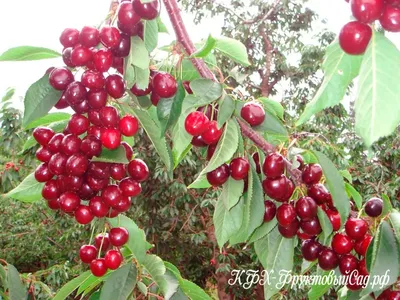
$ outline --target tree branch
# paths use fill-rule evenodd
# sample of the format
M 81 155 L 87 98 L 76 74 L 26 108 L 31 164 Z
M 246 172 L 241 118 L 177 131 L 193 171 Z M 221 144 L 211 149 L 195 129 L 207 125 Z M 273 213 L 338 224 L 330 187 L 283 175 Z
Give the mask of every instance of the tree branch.
M 269 82 L 271 70 L 272 55 L 273 47 L 271 42 L 266 31 L 264 24 L 259 25 L 259 33 L 261 36 L 264 42 L 264 46 L 266 58 L 266 65 L 264 71 L 262 75 L 261 90 L 262 95 L 266 97 L 268 97 L 270 93 L 270 87 Z

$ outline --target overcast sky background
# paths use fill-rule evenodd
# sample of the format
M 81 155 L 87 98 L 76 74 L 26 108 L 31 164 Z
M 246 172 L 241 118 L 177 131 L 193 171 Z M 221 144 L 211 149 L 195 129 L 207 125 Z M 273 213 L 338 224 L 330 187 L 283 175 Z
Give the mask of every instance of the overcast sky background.
M 98 25 L 107 14 L 109 7 L 110 0 L 71 0 L 67 1 L 43 0 L 21 0 L 17 1 L 7 1 L 7 6 L 4 6 L 0 20 L 1 35 L 0 54 L 12 47 L 26 45 L 47 47 L 58 51 L 62 50 L 58 37 L 64 28 L 71 27 L 79 29 L 85 25 Z M 0 96 L 9 87 L 16 87 L 18 96 L 23 96 L 29 85 L 41 77 L 47 68 L 51 66 L 63 66 L 62 58 L 30 62 L 0 62 Z M 344 0 L 329 1 L 325 0 L 310 0 L 308 6 L 317 12 L 320 17 L 326 19 L 326 27 L 334 32 L 339 32 L 342 26 L 349 20 L 350 12 L 348 5 Z M 189 31 L 195 42 L 205 38 L 211 33 L 215 36 L 220 35 L 220 29 L 223 23 L 223 19 L 214 18 L 210 20 L 204 20 L 200 25 L 194 25 L 192 15 L 184 13 L 183 17 Z M 162 10 L 162 18 L 169 30 L 170 34 L 160 34 L 159 46 L 167 44 L 175 38 L 167 14 Z M 320 31 L 315 27 L 315 32 Z M 228 2 L 224 0 L 220 0 L 220 2 Z

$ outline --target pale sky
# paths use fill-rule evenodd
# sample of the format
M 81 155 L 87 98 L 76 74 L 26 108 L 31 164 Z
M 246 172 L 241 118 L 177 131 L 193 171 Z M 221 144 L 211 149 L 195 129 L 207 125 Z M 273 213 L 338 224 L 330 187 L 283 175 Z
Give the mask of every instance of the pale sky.
M 98 25 L 107 14 L 110 0 L 72 0 L 66 1 L 44 0 L 21 0 L 17 1 L 8 1 L 0 19 L 1 37 L 0 54 L 9 48 L 22 45 L 41 46 L 50 48 L 60 52 L 62 48 L 58 40 L 61 32 L 65 27 L 81 28 L 85 25 Z M 30 62 L 0 62 L 0 95 L 2 95 L 7 87 L 16 87 L 18 96 L 23 96 L 29 85 L 41 77 L 48 67 L 63 65 L 61 58 L 55 59 Z M 325 0 L 311 0 L 308 5 L 327 21 L 326 27 L 335 32 L 339 32 L 340 28 L 349 20 L 350 12 L 348 5 L 344 0 L 329 1 Z M 183 16 L 189 32 L 195 42 L 205 38 L 211 33 L 215 36 L 220 35 L 220 30 L 223 20 L 215 18 L 211 20 L 203 20 L 202 24 L 194 25 L 192 16 L 185 13 Z M 162 10 L 162 19 L 170 31 L 170 35 L 161 34 L 158 46 L 167 44 L 175 38 L 166 12 Z

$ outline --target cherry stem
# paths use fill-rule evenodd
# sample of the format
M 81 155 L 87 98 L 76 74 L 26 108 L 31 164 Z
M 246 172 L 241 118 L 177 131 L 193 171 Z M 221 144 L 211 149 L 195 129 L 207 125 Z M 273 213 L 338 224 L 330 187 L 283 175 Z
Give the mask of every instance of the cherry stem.
M 103 243 L 105 238 L 106 228 L 104 228 L 104 230 L 102 234 L 102 239 L 99 250 L 98 255 L 97 259 L 98 258 L 99 259 L 101 255 Z
M 176 0 L 163 0 L 166 9 L 176 35 L 177 40 L 183 47 L 186 52 L 189 56 L 196 52 L 195 46 L 190 38 L 185 26 Z M 244 136 L 253 141 L 253 143 L 265 153 L 268 154 L 276 151 L 276 147 L 266 141 L 260 134 L 255 131 L 239 118 L 237 118 L 238 123 Z M 218 80 L 208 67 L 203 60 L 194 58 L 191 60 L 194 66 L 202 77 L 216 81 Z M 302 183 L 301 175 L 301 171 L 297 169 L 292 169 L 292 164 L 285 158 L 285 164 L 290 175 L 297 185 Z

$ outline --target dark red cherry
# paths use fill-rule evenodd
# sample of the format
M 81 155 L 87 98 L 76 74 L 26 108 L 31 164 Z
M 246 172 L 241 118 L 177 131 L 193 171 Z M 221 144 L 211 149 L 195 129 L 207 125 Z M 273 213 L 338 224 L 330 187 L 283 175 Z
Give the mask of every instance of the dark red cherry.
M 116 69 L 120 74 L 122 74 L 125 72 L 123 71 L 124 65 L 123 67 L 124 63 L 124 59 L 121 57 L 116 57 L 114 54 L 113 60 L 112 67 Z
M 153 91 L 151 94 L 151 95 L 150 99 L 152 104 L 155 106 L 157 106 L 161 98 L 160 96 Z
M 52 174 L 59 175 L 65 174 L 66 170 L 66 165 L 68 157 L 65 154 L 61 153 L 55 153 L 51 158 L 48 164 L 48 167 Z
M 64 48 L 71 47 L 75 46 L 78 42 L 79 40 L 79 30 L 72 28 L 68 28 L 64 29 L 59 38 L 60 42 L 64 47 Z
M 272 220 L 275 216 L 277 211 L 275 203 L 270 200 L 266 200 L 268 201 L 264 201 L 265 212 L 264 213 L 264 222 L 268 222 Z
M 90 162 L 87 170 L 87 174 L 97 179 L 108 179 L 110 176 L 110 164 L 105 162 L 97 162 L 91 161 L 93 162 Z
M 50 179 L 52 180 L 47 181 L 42 189 L 42 197 L 47 200 L 51 200 L 56 199 L 60 196 L 60 191 L 56 180 Z
M 76 176 L 82 176 L 86 171 L 88 167 L 89 163 L 89 162 L 86 156 L 80 153 L 76 153 L 71 156 L 68 159 L 65 166 L 66 174 Z
M 294 207 L 290 204 L 285 203 L 278 207 L 276 214 L 276 217 L 279 224 L 284 227 L 288 227 L 296 218 L 296 212 Z
M 345 254 L 347 255 L 343 255 L 340 259 L 339 265 L 339 269 L 342 275 L 350 275 L 351 273 L 352 272 L 358 268 L 358 261 L 354 256 L 350 254 Z
M 58 109 L 63 109 L 69 107 L 69 105 L 66 98 L 66 92 L 64 91 L 61 96 L 57 103 L 53 106 Z
M 125 151 L 126 157 L 128 160 L 128 161 L 132 160 L 133 154 L 133 150 L 131 146 L 126 142 L 125 141 L 120 144 L 124 147 Z
M 100 116 L 100 109 L 90 109 L 90 111 L 88 113 L 88 118 L 91 124 L 98 126 L 103 127 Z
M 101 218 L 106 216 L 109 210 L 109 206 L 105 204 L 100 196 L 96 196 L 92 198 L 91 198 L 89 203 L 89 207 L 91 212 L 93 215 L 94 216 L 98 218 Z
M 207 130 L 209 122 L 210 122 L 206 115 L 205 115 L 201 112 L 197 111 L 193 111 L 195 112 L 192 112 L 186 117 L 184 127 L 185 125 L 185 129 L 190 135 L 194 136 L 198 136 L 205 132 Z
M 90 188 L 91 189 L 96 192 L 100 191 L 107 187 L 107 186 L 109 183 L 109 179 L 98 179 L 91 176 L 87 176 L 86 178 L 86 182 Z
M 87 99 L 90 107 L 94 109 L 98 109 L 103 107 L 106 106 L 107 102 L 107 97 L 108 97 L 107 93 L 105 89 L 99 89 L 101 90 L 93 91 L 89 91 L 87 95 Z
M 322 246 L 316 241 L 312 239 L 309 239 L 302 242 L 301 251 L 304 259 L 308 261 L 314 261 L 317 259 L 318 259 L 319 254 L 322 250 Z
M 341 225 L 341 221 L 340 214 L 338 212 L 331 210 L 327 210 L 326 213 L 332 225 L 333 229 L 333 231 L 338 231 L 340 229 Z
M 78 45 L 74 47 L 71 52 L 71 64 L 73 64 L 75 66 L 85 66 L 92 58 L 92 53 L 90 49 L 81 45 Z
M 313 218 L 313 219 L 305 221 L 306 220 L 301 220 L 300 225 L 301 229 L 302 227 L 303 232 L 311 236 L 313 236 L 317 235 L 322 232 L 322 229 L 319 222 L 318 218 Z
M 65 90 L 70 83 L 74 81 L 74 77 L 72 73 L 69 69 L 65 67 L 60 67 L 62 68 L 54 68 L 49 75 L 49 82 L 52 87 L 57 90 Z
M 111 164 L 110 169 L 110 176 L 115 180 L 122 180 L 126 175 L 126 169 L 124 164 L 114 163 L 115 164 Z
M 127 169 L 130 176 L 135 180 L 139 182 L 142 182 L 146 180 L 149 176 L 149 171 L 148 167 L 144 161 L 140 159 L 134 159 L 129 162 Z
M 302 197 L 295 203 L 296 211 L 297 215 L 303 220 L 309 220 L 313 218 L 317 215 L 318 207 L 315 201 L 310 197 Z
M 71 68 L 73 68 L 76 66 L 72 63 L 71 59 L 71 55 L 73 48 L 71 47 L 67 48 L 65 48 L 62 53 L 62 58 L 65 65 Z
M 276 200 L 278 201 L 281 202 L 288 202 L 291 197 L 295 189 L 295 185 L 294 184 L 291 180 L 286 177 L 285 179 L 286 183 L 286 192 L 283 197 L 282 197 Z
M 134 9 L 137 14 L 143 19 L 148 20 L 152 20 L 156 18 L 159 14 L 160 9 L 159 6 L 159 1 L 157 0 L 152 0 L 151 2 L 143 3 L 139 0 L 133 0 L 132 3 Z
M 277 200 L 281 199 L 286 195 L 287 191 L 287 184 L 286 177 L 287 176 L 281 175 L 282 176 L 275 179 L 270 179 L 268 178 L 264 179 L 262 183 L 264 192 L 270 197 L 275 200 Z
M 201 136 L 194 136 L 192 139 L 191 144 L 196 147 L 206 147 L 207 145 L 203 140 Z
M 288 238 L 290 238 L 295 237 L 300 227 L 299 222 L 297 219 L 293 219 L 295 220 L 286 227 L 281 226 L 283 225 L 278 224 L 278 230 L 283 237 Z
M 101 89 L 104 87 L 105 81 L 103 74 L 97 71 L 91 70 L 87 70 L 82 74 L 81 81 L 84 86 L 92 91 L 96 91 Z
M 144 33 L 144 26 L 142 22 L 132 25 L 127 25 L 120 23 L 122 22 L 117 21 L 117 26 L 120 31 L 125 34 L 129 36 L 139 36 L 143 41 Z
M 65 136 L 64 136 L 61 142 L 60 149 L 62 152 L 68 156 L 69 156 L 80 151 L 81 143 L 82 142 L 80 138 L 78 136 L 70 134 L 69 134 Z
M 83 183 L 84 179 L 83 177 L 77 176 L 67 176 L 64 178 L 66 186 L 67 187 L 69 191 L 74 191 L 79 192 Z
M 151 93 L 152 89 L 152 87 L 151 80 L 150 80 L 148 85 L 146 89 L 139 89 L 136 84 L 133 85 L 130 90 L 134 95 L 139 97 L 141 96 L 145 96 Z
M 339 264 L 339 259 L 335 252 L 331 249 L 327 248 L 323 250 L 322 250 L 319 255 L 318 258 L 318 263 L 322 270 L 331 270 L 336 268 Z
M 221 127 L 219 130 L 218 126 L 217 121 L 210 121 L 207 126 L 207 128 L 201 135 L 205 143 L 209 145 L 216 144 L 219 140 L 223 132 L 223 130 Z
M 391 291 L 389 295 L 388 293 L 388 300 L 400 300 L 400 291 Z
M 285 164 L 283 157 L 278 153 L 270 153 L 266 158 L 264 161 L 263 166 L 263 172 L 265 176 L 271 179 L 277 178 L 281 176 L 284 172 Z
M 358 21 L 352 21 L 344 25 L 339 34 L 339 42 L 342 50 L 348 54 L 353 55 L 358 55 L 364 53 L 368 45 L 372 35 L 372 30 L 370 26 L 366 24 L 362 23 Z
M 223 185 L 228 179 L 230 174 L 229 166 L 226 164 L 224 164 L 210 172 L 208 172 L 206 176 L 208 181 L 211 185 L 216 187 L 219 186 Z
M 68 128 L 71 133 L 75 135 L 80 135 L 86 132 L 88 128 L 90 123 L 88 119 L 84 116 L 79 114 L 76 114 L 72 115 L 70 120 L 68 124 Z
M 102 150 L 102 145 L 100 140 L 96 137 L 92 135 L 89 135 L 89 129 L 88 131 L 88 136 L 86 136 L 83 140 L 81 144 L 81 150 L 88 158 L 92 158 L 94 156 L 98 156 L 101 154 Z
M 359 273 L 363 276 L 365 276 L 369 275 L 368 268 L 367 270 L 366 263 L 366 259 L 364 258 L 360 260 L 359 263 L 358 269 Z
M 84 225 L 89 223 L 93 220 L 94 216 L 91 211 L 89 207 L 85 205 L 82 205 L 78 206 L 74 213 L 75 218 L 78 223 Z
M 47 147 L 52 153 L 58 153 L 61 149 L 61 143 L 64 137 L 64 134 L 62 133 L 56 133 L 51 139 L 48 144 Z
M 67 101 L 70 106 L 78 104 L 82 102 L 86 99 L 87 92 L 85 87 L 82 83 L 78 81 L 73 81 L 75 82 L 70 83 L 67 88 L 65 92 L 65 96 Z
M 92 245 L 82 245 L 79 252 L 79 255 L 82 262 L 88 264 L 92 262 L 97 256 L 98 252 L 96 247 Z
M 240 113 L 242 118 L 252 126 L 256 126 L 262 124 L 265 118 L 265 113 L 264 109 L 261 104 L 260 104 L 256 102 L 252 101 L 244 104 L 242 108 Z
M 109 95 L 115 99 L 119 99 L 120 98 L 124 95 L 125 91 L 125 82 L 123 78 L 119 75 L 117 74 L 112 74 L 114 75 L 109 75 L 106 79 L 106 90 Z
M 258 152 L 254 152 L 252 155 L 252 157 L 255 163 L 256 167 L 256 171 L 259 175 L 261 172 L 261 166 Z
M 123 195 L 129 197 L 134 197 L 140 194 L 142 190 L 141 187 L 140 183 L 131 178 L 127 177 L 128 178 L 124 178 L 119 184 L 119 187 Z
M 249 168 L 250 170 L 250 165 L 247 159 L 245 158 L 240 157 L 232 160 L 229 167 L 230 167 L 230 174 L 233 179 L 238 180 L 242 180 L 248 176 Z
M 184 81 L 182 82 L 183 86 L 188 94 L 193 94 L 193 92 L 190 86 L 190 81 Z
M 102 73 L 107 72 L 110 68 L 112 64 L 113 60 L 113 56 L 111 50 L 103 48 L 104 49 L 100 49 L 93 54 L 93 62 L 96 70 Z
M 116 108 L 111 106 L 105 106 L 100 109 L 99 113 L 101 123 L 103 127 L 112 128 L 117 128 L 120 120 L 119 114 Z
M 45 127 L 38 127 L 34 129 L 32 134 L 33 134 L 34 139 L 42 146 L 47 146 L 50 140 L 55 134 L 53 130 L 49 128 Z
M 94 242 L 97 249 L 101 249 L 101 252 L 103 252 L 109 249 L 110 247 L 110 241 L 109 234 L 107 233 L 104 234 L 100 233 L 95 236 Z
M 118 21 L 122 24 L 127 26 L 132 25 L 134 25 L 140 22 L 141 17 L 137 14 L 131 2 L 123 2 L 119 4 L 118 15 Z
M 101 195 L 104 203 L 109 206 L 112 207 L 116 207 L 121 199 L 122 195 L 122 193 L 120 189 L 117 185 L 110 185 L 103 189 L 103 190 Z
M 109 48 L 113 48 L 117 46 L 119 46 L 118 45 L 120 41 L 120 34 L 119 30 L 115 27 L 107 26 L 103 26 L 100 31 L 100 38 L 101 42 L 105 47 Z
M 364 256 L 365 256 L 368 248 L 373 238 L 369 235 L 365 235 L 365 238 L 356 242 L 354 245 L 354 249 L 359 255 Z
M 370 23 L 378 19 L 379 19 L 383 12 L 384 6 L 384 0 L 351 0 L 350 4 L 352 13 L 355 18 L 359 21 L 363 23 Z
M 93 275 L 97 277 L 101 277 L 106 274 L 107 270 L 107 268 L 105 264 L 105 259 L 103 258 L 97 258 L 99 259 L 94 259 L 90 264 L 90 268 Z
M 345 230 L 347 235 L 351 238 L 355 240 L 360 240 L 364 238 L 368 230 L 368 225 L 366 221 L 362 219 L 358 218 L 349 218 L 345 224 Z
M 124 136 L 134 136 L 137 132 L 139 127 L 139 123 L 136 117 L 129 115 L 125 115 L 124 117 L 120 119 L 119 124 L 119 128 L 121 132 Z
M 87 182 L 84 182 L 80 188 L 79 193 L 78 191 L 78 196 L 83 200 L 88 200 L 95 196 L 95 191 L 89 186 Z
M 400 9 L 398 8 L 393 7 L 389 5 L 385 5 L 382 16 L 378 19 L 381 25 L 386 31 L 393 32 L 399 32 L 400 30 Z
M 318 164 L 309 164 L 305 166 L 305 167 L 302 174 L 302 179 L 305 184 L 309 185 L 318 183 L 322 177 L 322 169 L 320 165 Z
M 207 149 L 207 157 L 206 155 L 207 160 L 210 160 L 214 154 L 215 151 L 217 146 L 216 144 L 211 144 L 213 145 L 209 145 Z
M 132 202 L 130 197 L 126 196 L 123 195 L 120 200 L 118 204 L 114 209 L 120 213 L 122 213 L 128 211 L 131 206 Z
M 128 241 L 129 237 L 129 233 L 126 228 L 122 227 L 115 227 L 111 229 L 109 234 L 110 242 L 113 246 L 117 247 L 121 247 L 122 246 Z
M 119 147 L 121 143 L 121 134 L 119 130 L 110 128 L 106 128 L 108 129 L 104 129 L 101 134 L 101 142 L 103 146 L 111 150 L 115 149 Z
M 379 198 L 370 198 L 366 203 L 364 209 L 366 214 L 371 217 L 378 217 L 382 214 L 383 206 L 383 201 Z
M 104 258 L 106 267 L 111 270 L 114 270 L 118 269 L 122 262 L 123 261 L 123 257 L 119 250 L 108 250 Z
M 42 162 L 48 162 L 52 156 L 54 154 L 51 151 L 46 148 L 42 146 L 36 151 L 36 155 L 35 153 L 37 159 Z
M 388 5 L 392 6 L 396 8 L 400 8 L 400 0 L 386 0 L 387 5 Z
M 79 205 L 80 203 L 80 199 L 75 193 L 71 192 L 64 192 L 59 198 L 60 209 L 67 213 L 70 212 L 74 212 Z
M 90 47 L 94 47 L 98 45 L 100 41 L 100 38 L 98 29 L 92 26 L 84 26 L 81 31 L 79 37 L 79 42 L 84 46 L 90 48 Z
M 53 174 L 49 169 L 47 163 L 41 163 L 36 169 L 34 175 L 35 179 L 39 182 L 45 182 L 50 180 L 54 176 Z
M 336 233 L 333 238 L 332 241 L 332 248 L 337 254 L 341 255 L 350 253 L 353 248 L 353 242 L 349 237 L 345 235 L 340 233 Z
M 111 208 L 107 215 L 107 218 L 114 218 L 118 216 L 119 215 L 119 211 L 114 208 Z
M 317 183 L 318 184 L 313 184 L 307 187 L 307 194 L 317 202 L 317 204 L 322 204 L 327 202 L 329 197 L 330 197 L 330 193 L 329 192 L 323 184 Z
M 299 164 L 299 165 L 298 169 L 301 170 L 305 169 L 304 168 L 304 161 L 302 156 L 300 155 L 296 155 L 296 159 Z
M 153 91 L 162 98 L 169 98 L 175 95 L 175 94 L 177 90 L 177 83 L 175 79 L 171 74 L 162 72 L 159 72 L 154 76 L 152 81 Z
M 71 107 L 76 113 L 81 114 L 87 114 L 90 109 L 90 107 L 87 100 L 85 100 L 77 104 L 71 106 Z
M 125 34 L 121 34 L 120 40 L 118 44 L 115 48 L 112 49 L 112 54 L 116 57 L 125 57 L 129 55 L 130 51 L 131 41 L 129 36 Z

